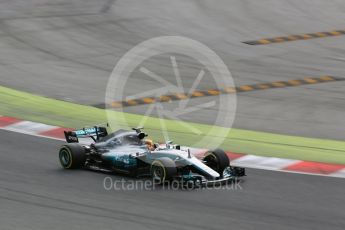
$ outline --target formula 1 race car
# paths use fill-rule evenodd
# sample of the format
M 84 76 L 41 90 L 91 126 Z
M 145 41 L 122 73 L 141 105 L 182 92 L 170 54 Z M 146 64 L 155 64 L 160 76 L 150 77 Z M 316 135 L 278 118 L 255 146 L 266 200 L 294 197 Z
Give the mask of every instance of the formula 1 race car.
M 182 183 L 191 183 L 195 185 L 205 185 L 226 182 L 234 180 L 245 175 L 245 169 L 237 167 L 230 166 L 229 158 L 223 150 L 219 149 L 206 152 L 201 160 L 192 155 L 189 148 L 175 145 L 170 142 L 162 145 L 155 143 L 151 140 L 147 139 L 147 134 L 143 133 L 142 128 L 134 128 L 130 131 L 126 130 L 121 130 L 108 134 L 106 127 L 96 126 L 73 131 L 64 131 L 67 143 L 60 148 L 59 153 L 59 159 L 63 168 L 68 169 L 74 169 L 83 168 L 100 171 L 111 172 L 117 172 L 136 177 L 145 176 L 151 176 L 155 183 L 163 183 L 174 180 L 178 180 Z M 79 143 L 79 138 L 87 138 L 85 137 L 93 138 L 93 144 L 85 145 Z

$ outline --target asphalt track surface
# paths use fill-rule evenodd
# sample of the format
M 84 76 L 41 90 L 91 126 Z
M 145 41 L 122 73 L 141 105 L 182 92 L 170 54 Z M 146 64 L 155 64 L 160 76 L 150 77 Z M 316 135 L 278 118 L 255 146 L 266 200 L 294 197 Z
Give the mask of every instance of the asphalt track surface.
M 36 230 L 43 229 L 171 229 L 275 229 L 343 229 L 345 225 L 345 215 L 343 209 L 345 205 L 344 191 L 345 185 L 342 179 L 286 173 L 281 173 L 259 170 L 248 170 L 248 175 L 236 190 L 226 189 L 198 190 L 193 191 L 152 189 L 147 191 L 141 189 L 132 191 L 124 190 L 104 190 L 103 181 L 105 177 L 110 176 L 113 181 L 119 181 L 124 177 L 88 171 L 74 170 L 64 170 L 60 167 L 57 156 L 57 150 L 63 142 L 5 131 L 0 131 L 0 214 L 1 229 L 31 229 Z
M 191 1 L 179 0 L 106 0 L 102 1 L 82 0 L 13 0 L 0 2 L 0 84 L 9 87 L 63 100 L 92 105 L 104 102 L 104 93 L 108 78 L 117 61 L 132 47 L 149 38 L 166 35 L 177 35 L 189 37 L 207 45 L 221 57 L 232 72 L 236 85 L 253 84 L 264 82 L 281 81 L 326 75 L 344 77 L 344 36 L 324 38 L 259 46 L 247 45 L 241 42 L 261 38 L 344 29 L 345 5 L 343 0 L 326 1 L 322 0 L 267 0 L 263 1 L 237 0 L 218 0 L 216 5 L 214 1 L 198 0 Z M 106 191 L 102 184 L 106 175 L 87 171 L 65 171 L 60 168 L 57 158 L 57 150 L 62 142 L 4 131 L 0 131 L 0 221 L 2 229 L 237 229 L 344 229 L 345 224 L 344 211 L 345 204 L 343 179 L 255 170 L 248 170 L 248 176 L 242 184 L 242 190 L 218 190 L 172 191 L 157 189 L 153 191 Z M 344 139 L 344 81 L 239 94 L 235 127 L 279 133 L 337 139 Z M 141 91 L 157 87 L 155 81 L 135 72 L 133 80 L 129 81 L 126 93 L 131 95 Z M 186 88 L 191 85 L 200 69 L 199 64 L 182 57 L 176 57 L 182 69 Z M 170 63 L 164 58 L 158 58 L 145 66 L 173 83 L 173 76 Z M 203 109 L 199 114 L 185 114 L 183 119 L 212 124 L 212 118 L 217 108 Z M 201 83 L 198 89 L 207 89 L 214 82 L 207 77 Z M 129 112 L 142 113 L 146 106 L 128 108 Z M 194 99 L 190 105 L 197 105 L 207 99 Z M 112 175 L 113 180 L 122 180 L 119 176 Z
M 322 0 L 265 0 L 261 1 L 245 0 L 218 0 L 216 4 L 212 1 L 200 0 L 187 1 L 183 0 L 115 0 L 58 0 L 35 1 L 31 0 L 13 0 L 0 2 L 0 84 L 6 86 L 64 100 L 90 105 L 104 103 L 104 93 L 108 78 L 117 61 L 133 46 L 152 37 L 168 35 L 176 35 L 188 37 L 204 43 L 220 56 L 231 71 L 237 86 L 256 83 L 300 79 L 306 76 L 317 77 L 324 75 L 344 77 L 344 46 L 345 36 L 340 36 L 256 46 L 247 45 L 241 42 L 265 38 L 344 29 L 345 11 L 345 2 L 341 0 L 326 1 Z M 329 83 L 245 93 L 239 94 L 236 118 L 234 127 L 278 133 L 345 140 L 344 124 L 344 82 Z M 126 94 L 130 95 L 157 87 L 157 82 L 137 72 L 127 85 Z M 200 69 L 199 65 L 191 60 L 176 56 L 186 89 L 190 87 Z M 171 64 L 167 58 L 158 57 L 145 66 L 170 82 L 174 81 Z M 212 124 L 214 115 L 220 109 L 216 107 L 211 107 L 198 113 L 184 114 L 181 119 Z M 206 89 L 213 84 L 212 78 L 205 77 L 197 89 Z M 135 106 L 125 110 L 136 113 L 145 113 L 147 106 Z M 189 105 L 196 106 L 208 99 L 192 99 Z M 168 109 L 175 107 L 177 102 L 166 105 Z

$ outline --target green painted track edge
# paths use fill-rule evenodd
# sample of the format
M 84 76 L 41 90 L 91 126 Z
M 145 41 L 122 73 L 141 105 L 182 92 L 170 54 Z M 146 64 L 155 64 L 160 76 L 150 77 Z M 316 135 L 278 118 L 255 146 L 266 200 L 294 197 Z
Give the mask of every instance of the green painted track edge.
M 236 129 L 231 129 L 224 142 L 220 147 L 229 151 L 254 155 L 275 157 L 331 163 L 345 164 L 345 142 L 340 141 L 284 135 L 270 133 Z M 4 116 L 9 116 L 32 121 L 58 126 L 75 128 L 97 124 L 106 123 L 106 111 L 102 109 L 44 97 L 0 86 L 0 114 Z M 176 143 L 187 145 L 203 137 L 203 134 L 198 136 L 185 129 L 177 121 L 169 120 L 165 120 L 171 138 Z M 155 141 L 163 141 L 159 131 L 159 123 L 158 118 L 148 117 L 145 129 Z M 125 113 L 126 122 L 132 127 L 136 127 L 143 116 L 141 115 Z M 203 124 L 193 123 L 188 124 L 206 133 L 211 126 Z M 120 121 L 118 128 L 124 128 L 125 121 Z M 115 117 L 120 112 L 111 111 Z M 217 129 L 225 129 L 218 126 Z M 201 145 L 196 147 L 206 147 Z

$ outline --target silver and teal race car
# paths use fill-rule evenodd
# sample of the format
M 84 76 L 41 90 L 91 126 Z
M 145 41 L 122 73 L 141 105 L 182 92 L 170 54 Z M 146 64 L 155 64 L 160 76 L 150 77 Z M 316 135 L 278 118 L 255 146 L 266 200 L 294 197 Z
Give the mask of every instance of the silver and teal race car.
M 230 161 L 226 153 L 222 150 L 218 149 L 206 152 L 201 159 L 198 158 L 191 153 L 190 148 L 170 143 L 162 144 L 153 143 L 142 130 L 142 128 L 133 128 L 133 130 L 121 130 L 108 134 L 106 127 L 100 127 L 97 126 L 73 131 L 64 131 L 67 143 L 62 146 L 59 151 L 59 159 L 63 168 L 68 169 L 77 169 L 81 168 L 101 171 L 122 173 L 136 177 L 145 176 L 151 176 L 156 183 L 165 183 L 178 180 L 181 184 L 206 185 L 232 181 L 240 177 L 245 176 L 245 169 L 237 167 L 230 166 Z M 92 138 L 93 142 L 90 144 L 80 144 L 78 139 L 87 137 Z

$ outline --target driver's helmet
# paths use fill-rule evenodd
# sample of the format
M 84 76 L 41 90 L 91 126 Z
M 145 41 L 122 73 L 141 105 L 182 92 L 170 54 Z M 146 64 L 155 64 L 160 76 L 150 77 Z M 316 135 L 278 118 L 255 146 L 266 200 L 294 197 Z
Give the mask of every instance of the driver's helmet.
M 145 142 L 146 145 L 149 150 L 151 151 L 155 150 L 155 146 L 152 140 L 150 139 L 146 139 Z

